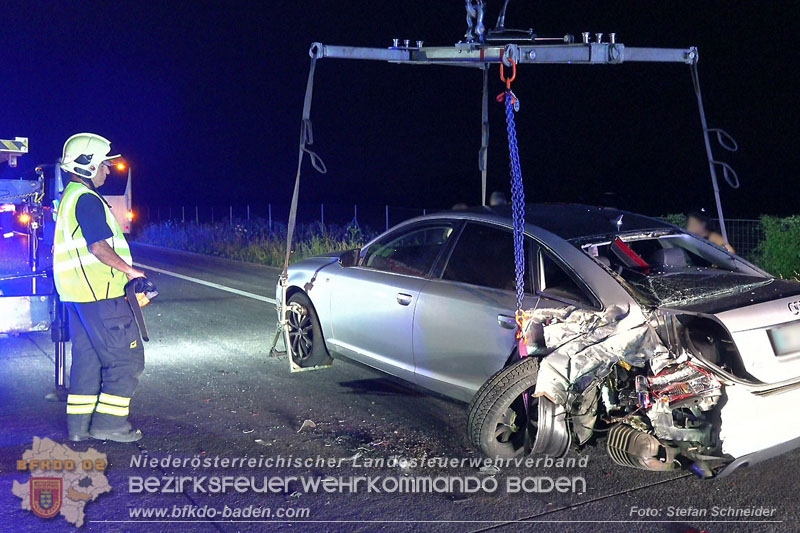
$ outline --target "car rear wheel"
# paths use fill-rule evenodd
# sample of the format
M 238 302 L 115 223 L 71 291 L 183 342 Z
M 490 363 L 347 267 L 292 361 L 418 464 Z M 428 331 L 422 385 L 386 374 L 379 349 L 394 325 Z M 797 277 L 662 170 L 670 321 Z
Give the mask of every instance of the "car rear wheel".
M 288 314 L 289 340 L 293 362 L 297 365 L 304 368 L 327 364 L 331 363 L 331 358 L 326 348 L 319 319 L 309 298 L 303 293 L 297 293 L 288 298 Z
M 534 358 L 525 358 L 503 369 L 490 378 L 478 391 L 469 406 L 468 430 L 471 443 L 488 457 L 496 457 L 507 458 L 520 456 L 528 452 L 535 441 L 538 428 L 538 399 L 529 395 L 535 386 L 538 374 L 538 360 Z

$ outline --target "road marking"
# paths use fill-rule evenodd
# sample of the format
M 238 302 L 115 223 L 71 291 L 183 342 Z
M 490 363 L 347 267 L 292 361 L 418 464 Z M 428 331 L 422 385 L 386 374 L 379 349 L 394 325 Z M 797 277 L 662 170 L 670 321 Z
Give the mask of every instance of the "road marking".
M 140 268 L 157 272 L 175 277 L 187 281 L 214 288 L 245 297 L 273 304 L 277 304 L 277 300 L 268 297 L 222 285 L 204 280 L 169 271 L 135 262 L 134 265 Z

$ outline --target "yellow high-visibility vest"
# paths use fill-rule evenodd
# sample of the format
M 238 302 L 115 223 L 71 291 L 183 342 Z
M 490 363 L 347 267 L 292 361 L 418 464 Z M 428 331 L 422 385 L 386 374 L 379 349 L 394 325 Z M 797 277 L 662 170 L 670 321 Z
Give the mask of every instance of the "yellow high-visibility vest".
M 54 237 L 53 270 L 56 288 L 62 301 L 83 303 L 119 297 L 124 294 L 124 287 L 128 280 L 124 273 L 102 263 L 89 250 L 76 216 L 76 208 L 79 198 L 86 193 L 97 196 L 101 201 L 105 211 L 106 221 L 113 233 L 106 241 L 111 247 L 128 265 L 132 265 L 132 259 L 128 243 L 120 226 L 109 207 L 99 194 L 80 183 L 70 182 L 64 190 L 58 212 Z

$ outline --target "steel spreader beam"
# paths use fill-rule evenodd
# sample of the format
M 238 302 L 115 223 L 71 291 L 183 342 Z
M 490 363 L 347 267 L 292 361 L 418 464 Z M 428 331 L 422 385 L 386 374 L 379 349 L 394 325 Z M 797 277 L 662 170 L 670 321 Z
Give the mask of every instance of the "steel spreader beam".
M 619 64 L 625 62 L 647 62 L 693 64 L 698 61 L 698 52 L 695 47 L 685 48 L 662 48 L 628 47 L 621 43 L 601 43 L 567 44 L 485 46 L 459 43 L 454 46 L 438 47 L 412 47 L 370 48 L 326 45 L 321 43 L 313 43 L 309 52 L 312 57 L 387 61 L 393 63 L 424 64 L 437 64 L 457 66 L 470 66 L 480 68 L 488 64 L 510 63 L 512 59 L 518 64 Z

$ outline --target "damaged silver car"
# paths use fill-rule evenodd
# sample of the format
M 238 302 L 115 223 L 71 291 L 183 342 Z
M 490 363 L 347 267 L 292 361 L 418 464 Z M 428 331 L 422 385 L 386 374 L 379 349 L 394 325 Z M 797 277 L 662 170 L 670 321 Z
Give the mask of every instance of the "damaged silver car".
M 800 427 L 791 422 L 794 403 L 800 401 L 800 284 L 776 279 L 749 262 L 664 221 L 613 209 L 567 204 L 528 205 L 526 212 L 526 279 L 521 338 L 517 338 L 511 211 L 508 206 L 439 213 L 410 220 L 390 230 L 359 250 L 305 260 L 290 267 L 288 299 L 293 364 L 306 368 L 325 366 L 336 356 L 351 359 L 447 396 L 470 403 L 468 429 L 471 442 L 489 457 L 510 457 L 534 453 L 559 456 L 602 439 L 609 455 L 619 465 L 658 471 L 689 469 L 703 477 L 720 476 L 800 446 Z

